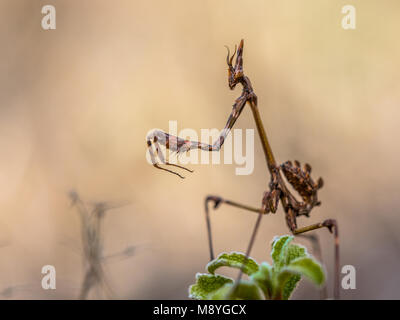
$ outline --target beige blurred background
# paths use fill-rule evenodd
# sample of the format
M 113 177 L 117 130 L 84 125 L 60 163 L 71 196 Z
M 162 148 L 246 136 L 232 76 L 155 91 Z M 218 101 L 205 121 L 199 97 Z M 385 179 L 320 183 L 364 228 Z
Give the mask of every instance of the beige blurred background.
M 138 245 L 137 254 L 131 258 L 107 264 L 108 279 L 120 299 L 185 299 L 196 272 L 202 272 L 208 260 L 203 200 L 208 193 L 258 206 L 269 178 L 258 136 L 255 141 L 255 170 L 251 176 L 235 176 L 234 165 L 190 165 L 196 171 L 184 180 L 152 168 L 145 160 L 147 131 L 153 128 L 168 129 L 168 120 L 178 120 L 178 129 L 222 128 L 240 91 L 228 89 L 224 45 L 232 46 L 245 38 L 244 71 L 251 79 L 259 100 L 260 111 L 278 162 L 295 159 L 312 164 L 314 177 L 323 176 L 326 184 L 319 194 L 323 205 L 313 211 L 311 217 L 298 220 L 300 226 L 334 218 L 340 222 L 341 263 L 355 265 L 357 272 L 357 290 L 342 290 L 343 299 L 400 299 L 400 244 L 398 206 L 399 164 L 400 44 L 398 40 L 400 2 L 396 0 L 218 1 L 21 1 L 1 0 L 0 5 L 0 69 L 0 291 L 13 287 L 11 298 L 33 299 L 76 298 L 83 278 L 80 250 L 80 223 L 77 212 L 70 205 L 67 192 L 73 188 L 87 201 L 131 201 L 130 205 L 109 213 L 104 220 L 105 254 L 117 253 L 129 245 Z M 245 250 L 256 216 L 237 209 L 222 207 L 213 216 L 216 251 Z M 269 260 L 269 244 L 273 236 L 288 233 L 281 209 L 276 215 L 265 217 L 252 255 L 258 261 Z M 333 242 L 328 230 L 320 230 L 330 296 L 332 292 Z M 41 7 L 47 4 L 55 5 L 57 12 L 57 30 L 45 31 L 41 28 Z M 57 290 L 41 290 L 41 267 L 47 264 L 55 265 L 57 272 Z M 345 31 L 341 26 L 341 7 L 348 3 L 357 8 L 357 29 Z M 318 299 L 318 292 L 304 280 L 293 298 Z M 235 128 L 255 128 L 251 113 L 246 108 Z

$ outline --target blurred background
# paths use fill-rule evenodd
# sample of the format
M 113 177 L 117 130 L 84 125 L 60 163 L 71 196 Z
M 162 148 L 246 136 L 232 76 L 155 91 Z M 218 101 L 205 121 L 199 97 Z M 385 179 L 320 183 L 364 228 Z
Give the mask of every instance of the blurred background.
M 319 195 L 323 205 L 313 210 L 311 217 L 298 219 L 299 227 L 334 217 L 340 225 L 341 263 L 356 266 L 356 290 L 341 290 L 344 299 L 400 299 L 400 237 L 397 230 L 400 220 L 398 213 L 399 158 L 400 46 L 398 39 L 400 2 L 395 0 L 234 1 L 63 1 L 1 0 L 0 5 L 0 103 L 0 298 L 37 299 L 70 299 L 78 296 L 83 276 L 79 217 L 67 194 L 74 189 L 84 201 L 130 201 L 129 205 L 107 213 L 104 222 L 104 253 L 111 254 L 131 245 L 138 246 L 133 257 L 106 264 L 109 281 L 119 299 L 186 299 L 188 286 L 195 282 L 195 272 L 203 272 L 209 258 L 203 209 L 205 196 L 211 193 L 258 207 L 270 180 L 259 139 L 255 136 L 255 170 L 251 176 L 235 176 L 235 165 L 188 165 L 196 171 L 183 180 L 154 168 L 146 162 L 146 133 L 153 128 L 168 130 L 168 121 L 177 120 L 179 129 L 222 128 L 240 91 L 227 89 L 226 45 L 233 47 L 244 37 L 244 71 L 250 77 L 259 100 L 260 112 L 278 162 L 297 159 L 312 164 L 314 177 L 323 176 L 325 184 Z M 217 252 L 245 250 L 257 215 L 223 205 L 212 217 Z M 264 217 L 252 255 L 258 262 L 269 261 L 270 242 L 274 236 L 288 233 L 283 213 L 280 209 L 277 214 Z M 328 293 L 332 296 L 333 242 L 328 230 L 319 230 L 328 278 Z M 57 268 L 57 290 L 41 289 L 41 267 L 49 264 Z M 48 3 L 56 7 L 56 30 L 43 31 L 41 8 Z M 348 4 L 356 6 L 356 30 L 343 30 L 341 8 Z M 318 299 L 318 292 L 306 281 L 302 281 L 293 299 Z M 256 128 L 251 113 L 246 107 L 235 128 Z M 306 240 L 295 240 L 310 247 Z

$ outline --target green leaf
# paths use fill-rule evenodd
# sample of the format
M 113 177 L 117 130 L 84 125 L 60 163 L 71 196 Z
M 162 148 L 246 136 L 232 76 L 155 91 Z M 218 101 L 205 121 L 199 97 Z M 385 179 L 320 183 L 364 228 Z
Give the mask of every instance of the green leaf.
M 221 254 L 207 265 L 208 274 L 196 274 L 197 282 L 189 288 L 189 297 L 197 299 L 280 299 L 288 300 L 303 275 L 315 284 L 322 285 L 325 280 L 325 275 L 322 266 L 308 254 L 306 248 L 300 245 L 291 243 L 294 237 L 286 234 L 285 236 L 277 237 L 273 239 L 271 253 L 273 265 L 264 262 L 258 265 L 256 261 L 251 258 L 246 258 L 245 254 L 236 252 Z M 215 275 L 215 271 L 219 268 L 224 266 L 241 269 L 245 274 L 249 275 L 250 281 L 241 281 L 237 287 L 234 287 L 233 279 L 218 275 Z
M 277 278 L 275 290 L 274 295 L 274 299 L 279 299 L 288 300 L 290 297 L 293 291 L 296 287 L 301 278 L 301 276 L 300 275 L 287 270 L 283 270 L 278 274 Z
M 253 282 L 258 285 L 263 292 L 266 299 L 272 299 L 273 293 L 273 268 L 268 263 L 264 262 L 259 265 L 259 270 L 255 273 L 253 273 L 250 277 Z
M 285 270 L 295 273 L 306 276 L 306 277 L 317 285 L 322 285 L 325 280 L 325 275 L 322 266 L 315 260 L 311 257 L 303 257 L 293 260 L 287 267 L 286 265 Z
M 272 284 L 273 290 L 272 299 L 283 299 L 287 300 L 290 296 L 300 280 L 302 275 L 309 277 L 313 277 L 312 282 L 321 281 L 321 271 L 322 273 L 322 280 L 324 276 L 321 266 L 311 258 L 309 258 L 305 247 L 295 244 L 289 243 L 293 240 L 293 236 L 283 236 L 274 239 L 271 255 L 274 262 L 273 269 L 273 279 Z M 301 270 L 303 266 L 306 270 Z M 319 271 L 317 266 L 321 269 Z
M 302 246 L 295 244 L 290 244 L 286 247 L 285 258 L 285 265 L 288 265 L 294 260 L 301 257 L 306 257 L 308 254 L 306 248 Z
M 229 283 L 233 283 L 233 279 L 219 275 L 206 274 L 196 273 L 196 284 L 189 286 L 189 298 L 201 300 L 206 300 L 210 294 L 224 286 L 224 285 Z
M 278 271 L 286 264 L 286 250 L 289 244 L 293 239 L 294 238 L 293 236 L 285 235 L 286 236 L 276 237 L 274 239 L 272 245 L 271 257 L 272 257 L 274 264 L 274 268 L 277 272 Z
M 234 292 L 232 291 L 234 284 L 232 283 L 225 284 L 225 285 L 214 293 L 209 296 L 211 300 L 263 300 L 264 298 L 261 293 L 260 290 L 256 284 L 252 282 L 243 280 L 236 288 Z
M 241 253 L 233 252 L 231 253 L 223 253 L 219 255 L 216 259 L 208 263 L 207 267 L 206 267 L 209 273 L 214 274 L 216 269 L 225 266 L 241 269 L 245 274 L 250 275 L 258 271 L 258 265 L 256 261 L 249 257 L 246 260 L 246 255 Z

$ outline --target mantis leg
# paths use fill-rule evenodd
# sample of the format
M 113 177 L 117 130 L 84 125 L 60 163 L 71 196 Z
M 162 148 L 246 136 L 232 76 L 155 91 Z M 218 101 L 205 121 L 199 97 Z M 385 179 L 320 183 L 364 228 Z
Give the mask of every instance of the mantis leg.
M 164 168 L 159 165 L 159 163 L 176 167 L 192 172 L 193 171 L 179 165 L 167 162 L 160 149 L 160 145 L 164 146 L 169 150 L 177 153 L 178 154 L 195 149 L 200 149 L 204 151 L 219 151 L 230 131 L 239 117 L 246 103 L 246 96 L 241 96 L 236 100 L 231 113 L 224 128 L 221 132 L 220 135 L 212 145 L 210 144 L 194 141 L 186 140 L 159 130 L 155 130 L 148 134 L 147 139 L 147 144 L 151 160 L 154 167 L 174 174 L 181 178 L 185 178 L 175 171 Z M 154 145 L 156 153 L 152 150 Z
M 176 175 L 183 179 L 184 179 L 184 176 L 172 170 L 165 168 L 161 167 L 158 162 L 157 162 L 155 153 L 153 151 L 153 146 L 154 146 L 158 157 L 160 161 L 160 163 L 171 166 L 178 167 L 178 168 L 186 170 L 190 172 L 194 172 L 193 171 L 182 166 L 175 164 L 166 161 L 160 149 L 160 145 L 159 145 L 157 137 L 165 135 L 166 137 L 170 135 L 161 131 L 155 131 L 154 134 L 153 138 L 151 138 L 147 140 L 148 148 L 151 160 L 154 167 L 158 169 L 163 170 Z
M 263 215 L 267 213 L 264 209 L 241 204 L 230 200 L 225 200 L 219 197 L 215 196 L 208 196 L 205 201 L 205 207 L 208 236 L 210 255 L 210 260 L 213 260 L 215 258 L 214 254 L 212 238 L 211 225 L 208 206 L 208 202 L 214 202 L 214 209 L 216 209 L 223 203 L 239 208 L 247 210 L 253 212 L 258 213 L 258 217 L 252 233 L 251 238 L 249 243 L 245 255 L 246 257 L 245 262 L 249 256 L 255 240 L 257 232 L 259 228 Z M 226 298 L 229 299 L 231 295 L 235 292 L 239 283 L 243 273 L 242 269 L 240 269 L 236 282 L 235 286 L 231 289 Z
M 313 250 L 313 254 L 317 259 L 319 261 L 323 264 L 323 260 L 321 247 L 320 243 L 319 238 L 317 235 L 313 234 L 299 234 L 298 237 L 302 237 L 310 241 L 312 245 Z M 324 286 L 320 291 L 320 299 L 322 300 L 326 300 L 327 298 L 327 287 L 325 284 Z
M 214 204 L 213 208 L 214 210 L 218 208 L 222 203 L 239 208 L 249 211 L 257 213 L 264 213 L 264 210 L 262 208 L 258 208 L 246 205 L 236 202 L 229 200 L 227 200 L 217 196 L 207 196 L 205 200 L 205 211 L 207 230 L 210 256 L 210 260 L 213 260 L 215 258 L 213 246 L 212 235 L 211 223 L 209 211 L 209 202 L 213 202 Z
M 322 228 L 327 228 L 334 235 L 334 239 L 335 257 L 334 256 L 335 264 L 335 272 L 334 295 L 334 299 L 340 299 L 339 286 L 339 239 L 338 226 L 336 220 L 330 219 L 308 226 L 292 230 L 293 234 L 296 235 L 302 234 L 311 231 Z

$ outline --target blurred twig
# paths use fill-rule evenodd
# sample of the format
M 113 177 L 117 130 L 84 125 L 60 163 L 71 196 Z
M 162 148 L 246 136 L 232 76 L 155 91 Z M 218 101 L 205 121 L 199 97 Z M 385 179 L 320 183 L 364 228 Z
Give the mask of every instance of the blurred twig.
M 112 298 L 115 296 L 108 282 L 103 263 L 111 257 L 117 257 L 121 255 L 129 256 L 133 256 L 135 252 L 135 246 L 128 247 L 120 253 L 113 254 L 106 257 L 103 254 L 103 240 L 102 225 L 103 219 L 109 210 L 116 209 L 128 204 L 129 203 L 118 203 L 98 202 L 86 204 L 80 198 L 77 192 L 72 191 L 68 194 L 71 200 L 71 205 L 77 209 L 81 219 L 81 234 L 83 249 L 84 270 L 84 275 L 79 296 L 79 299 L 87 299 L 91 290 L 104 293 L 107 298 Z

